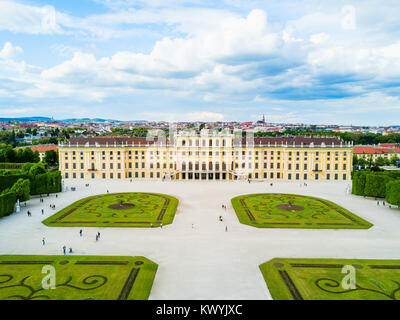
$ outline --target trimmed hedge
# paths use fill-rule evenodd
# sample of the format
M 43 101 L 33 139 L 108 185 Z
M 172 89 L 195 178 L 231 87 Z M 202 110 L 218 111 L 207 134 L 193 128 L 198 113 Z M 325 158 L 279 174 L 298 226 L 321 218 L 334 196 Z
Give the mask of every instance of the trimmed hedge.
M 51 193 L 56 193 L 61 192 L 61 182 L 62 180 L 60 171 L 52 171 L 54 172 L 49 172 L 35 176 L 35 177 L 31 176 L 29 177 L 31 184 L 30 186 L 31 190 L 31 195 L 35 195 Z
M 0 193 L 5 190 L 10 188 L 20 179 L 29 179 L 28 175 L 24 174 L 11 174 L 13 175 L 8 175 L 0 176 Z
M 353 173 L 352 188 L 352 193 L 356 195 L 366 196 L 373 197 L 382 198 L 386 198 L 386 201 L 390 204 L 396 205 L 400 205 L 400 172 L 396 171 L 357 171 Z
M 372 174 L 367 174 L 366 179 L 364 193 L 366 196 L 373 197 L 385 198 L 386 194 L 386 184 L 394 179 L 387 175 L 380 173 L 374 173 Z
M 24 164 L 25 163 L 0 163 L 0 169 L 16 170 L 20 170 Z
M 56 193 L 61 192 L 61 182 L 62 180 L 60 171 L 53 171 L 40 174 L 35 176 L 27 174 L 17 174 L 2 176 L 0 176 L 0 193 L 5 190 L 10 188 L 20 179 L 29 179 L 31 186 L 30 185 L 31 190 L 30 194 L 33 195 L 52 193 Z
M 363 196 L 365 195 L 364 191 L 365 187 L 367 172 L 363 171 L 358 171 L 354 173 L 352 181 L 352 193 L 356 195 L 359 195 Z
M 16 201 L 17 201 L 15 193 L 11 192 L 6 192 L 8 193 L 1 194 L 0 197 L 0 218 L 10 214 L 14 212 L 14 209 Z
M 394 205 L 400 206 L 400 180 L 390 181 L 386 186 L 386 201 L 391 204 Z

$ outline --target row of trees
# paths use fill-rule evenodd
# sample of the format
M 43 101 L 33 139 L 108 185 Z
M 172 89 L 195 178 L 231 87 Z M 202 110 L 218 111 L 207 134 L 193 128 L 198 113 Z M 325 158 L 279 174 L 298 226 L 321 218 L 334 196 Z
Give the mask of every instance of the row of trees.
M 363 170 L 361 171 L 357 171 L 353 174 L 352 187 L 352 193 L 356 195 L 381 198 L 385 198 L 388 203 L 395 205 L 400 205 L 400 172 L 392 172 L 388 171 L 376 172 Z
M 40 162 L 40 156 L 38 151 L 33 152 L 30 148 L 18 149 L 14 149 L 10 144 L 4 148 L 0 150 L 0 163 L 36 163 Z M 43 159 L 44 163 L 50 166 L 58 166 L 58 152 L 51 150 L 46 151 Z
M 395 143 L 400 144 L 400 134 L 392 134 L 386 135 L 370 133 L 360 133 L 340 132 L 336 132 L 328 131 L 330 132 L 320 131 L 316 129 L 304 128 L 298 128 L 296 129 L 288 129 L 281 132 L 259 132 L 255 133 L 255 137 L 281 136 L 288 135 L 292 135 L 297 136 L 301 135 L 312 136 L 335 136 L 342 139 L 347 142 L 353 141 L 355 145 L 376 145 L 382 143 Z
M 38 151 L 33 152 L 30 148 L 18 149 L 19 150 L 14 149 L 11 145 L 8 145 L 0 151 L 0 162 L 13 163 L 36 163 L 40 161 L 40 157 Z
M 358 158 L 355 154 L 353 157 L 353 165 L 366 166 L 370 167 L 389 166 L 395 166 L 400 159 L 396 156 L 397 155 L 391 157 L 390 159 L 382 157 L 378 157 L 375 161 L 372 158 L 372 156 L 366 158 L 360 157 L 362 158 Z

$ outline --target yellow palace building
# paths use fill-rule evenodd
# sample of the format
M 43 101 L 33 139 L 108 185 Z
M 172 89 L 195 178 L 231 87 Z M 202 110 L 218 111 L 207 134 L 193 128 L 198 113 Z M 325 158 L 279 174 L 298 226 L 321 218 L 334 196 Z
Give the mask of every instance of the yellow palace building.
M 59 146 L 59 163 L 63 178 L 68 179 L 162 179 L 185 180 L 235 180 L 240 179 L 263 180 L 349 180 L 351 175 L 353 145 L 334 137 L 270 137 L 260 138 L 246 137 L 230 132 L 212 132 L 203 129 L 200 134 L 188 131 L 173 132 L 168 139 L 164 137 L 148 138 L 116 137 L 104 136 L 80 138 L 74 138 Z

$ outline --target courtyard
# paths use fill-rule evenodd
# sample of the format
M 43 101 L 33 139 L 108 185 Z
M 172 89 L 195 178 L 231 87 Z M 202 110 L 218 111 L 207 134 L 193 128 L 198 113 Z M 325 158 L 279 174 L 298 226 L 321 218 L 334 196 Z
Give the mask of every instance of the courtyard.
M 376 200 L 357 197 L 347 193 L 349 182 L 309 182 L 307 187 L 294 182 L 274 182 L 273 187 L 269 183 L 255 182 L 250 184 L 241 181 L 211 182 L 161 181 L 100 180 L 92 181 L 66 180 L 66 186 L 77 189 L 44 198 L 44 204 L 37 198 L 32 198 L 20 212 L 0 220 L 0 255 L 62 255 L 63 245 L 73 248 L 73 254 L 66 256 L 72 258 L 85 255 L 116 257 L 120 256 L 145 257 L 158 265 L 149 299 L 273 299 L 258 266 L 275 258 L 356 259 L 400 259 L 398 228 L 400 224 L 400 210 L 376 205 Z M 349 230 L 345 229 L 274 229 L 256 228 L 240 223 L 229 201 L 237 196 L 257 193 L 274 193 L 297 194 L 325 199 L 334 203 L 373 225 L 370 229 Z M 130 228 L 76 227 L 66 228 L 48 227 L 41 222 L 77 201 L 87 197 L 106 194 L 108 189 L 110 193 L 140 192 L 166 194 L 180 200 L 173 223 L 160 228 Z M 95 240 L 97 232 L 102 232 L 100 241 Z M 28 217 L 25 210 L 31 210 L 32 216 Z M 51 209 L 49 204 L 54 204 L 57 209 Z M 78 235 L 81 228 L 84 235 Z M 44 237 L 47 244 L 41 244 Z

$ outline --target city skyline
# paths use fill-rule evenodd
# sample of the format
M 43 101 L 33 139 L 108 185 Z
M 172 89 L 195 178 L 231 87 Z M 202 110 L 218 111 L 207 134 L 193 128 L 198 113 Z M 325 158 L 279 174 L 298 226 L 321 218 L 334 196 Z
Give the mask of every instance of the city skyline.
M 176 122 L 183 121 L 211 122 L 216 121 L 258 121 L 263 113 L 267 122 L 280 123 L 327 124 L 385 126 L 395 125 L 400 113 L 399 87 L 400 67 L 400 46 L 397 13 L 400 6 L 399 2 L 367 0 L 361 4 L 355 1 L 267 1 L 224 1 L 216 4 L 211 1 L 185 0 L 164 1 L 108 0 L 60 1 L 52 0 L 4 0 L 0 5 L 0 117 L 48 116 L 57 119 L 80 118 L 102 118 L 126 121 L 139 120 Z

